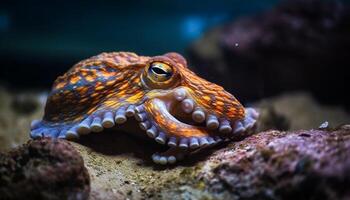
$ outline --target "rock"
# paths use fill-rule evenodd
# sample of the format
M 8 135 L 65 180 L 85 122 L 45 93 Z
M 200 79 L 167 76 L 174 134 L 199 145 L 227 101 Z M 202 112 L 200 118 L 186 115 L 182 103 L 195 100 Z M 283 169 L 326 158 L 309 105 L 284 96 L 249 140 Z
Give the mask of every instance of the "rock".
M 273 130 L 259 133 L 241 141 L 237 141 L 221 145 L 214 149 L 193 155 L 175 166 L 159 166 L 152 163 L 151 156 L 155 151 L 164 151 L 163 147 L 155 143 L 122 132 L 112 131 L 87 135 L 76 141 L 67 142 L 59 140 L 59 148 L 53 148 L 62 159 L 47 160 L 47 168 L 61 169 L 57 162 L 69 164 L 68 168 L 80 165 L 71 157 L 63 156 L 70 153 L 83 158 L 85 166 L 90 175 L 91 186 L 89 199 L 235 199 L 280 199 L 296 197 L 302 193 L 306 195 L 299 199 L 314 198 L 324 198 L 333 199 L 350 198 L 347 193 L 349 182 L 349 141 L 350 125 L 339 125 L 350 121 L 349 115 L 340 107 L 331 107 L 318 104 L 308 93 L 290 93 L 265 100 L 254 104 L 261 110 L 261 118 L 259 124 L 260 130 L 272 129 L 293 130 L 288 132 Z M 7 99 L 5 106 L 0 106 L 0 114 L 4 111 L 10 119 L 0 117 L 0 138 L 8 138 L 8 141 L 27 141 L 28 135 L 30 120 L 41 117 L 43 109 L 42 103 L 34 113 L 18 112 L 10 106 L 14 97 L 9 92 L 4 92 L 0 99 Z M 23 171 L 30 175 L 38 173 L 38 169 L 28 165 L 13 165 L 14 158 L 2 154 L 0 164 L 5 162 L 17 169 L 16 175 L 23 177 Z M 14 152 L 21 152 L 28 157 L 28 144 Z M 81 173 L 68 177 L 73 180 L 84 180 Z M 81 184 L 75 192 L 86 194 L 86 187 Z M 327 129 L 315 130 L 325 121 L 329 122 Z M 8 168 L 0 167 L 0 175 L 6 172 L 14 172 Z M 51 184 L 51 187 L 58 191 L 62 184 Z M 47 180 L 47 177 L 39 175 L 37 180 Z M 9 194 L 17 190 L 3 189 Z M 5 146 L 10 147 L 4 140 L 0 141 Z M 17 183 L 14 179 L 6 179 L 10 182 Z M 78 151 L 80 156 L 76 153 L 72 153 L 71 149 Z M 68 178 L 64 173 L 60 173 L 63 178 Z M 46 160 L 46 156 L 35 160 Z M 63 148 L 70 149 L 65 151 L 57 150 Z M 23 131 L 18 134 L 14 130 Z M 312 129 L 302 131 L 298 129 Z M 336 130 L 331 128 L 341 127 Z M 30 179 L 18 179 L 28 181 Z
M 225 147 L 215 152 L 204 161 L 198 163 L 193 167 L 186 169 L 182 174 L 181 181 L 172 183 L 165 189 L 161 191 L 163 199 L 169 198 L 174 194 L 179 200 L 183 194 L 182 188 L 186 187 L 187 194 L 198 199 L 309 199 L 350 199 L 350 133 L 349 129 L 341 129 L 334 131 L 324 131 L 318 130 L 287 132 L 271 131 L 258 133 L 258 134 L 239 142 L 229 144 Z M 199 196 L 197 195 L 198 191 L 201 191 Z
M 159 149 L 160 151 L 163 147 L 157 144 L 131 135 L 126 133 L 109 131 L 101 134 L 93 134 L 87 135 L 72 143 L 82 156 L 91 177 L 91 192 L 90 199 L 138 199 L 161 198 L 160 191 L 162 187 L 176 180 L 181 180 L 181 172 L 189 166 L 182 166 L 184 165 L 166 167 L 153 164 L 151 158 L 152 154 Z
M 35 112 L 40 106 L 41 108 L 43 103 L 44 105 L 46 101 L 46 94 L 44 93 L 40 94 L 40 93 L 28 91 L 29 92 L 24 92 L 15 94 L 11 103 L 12 109 L 17 113 L 25 115 L 29 115 Z
M 88 172 L 84 166 L 84 162 L 82 158 L 74 148 L 66 140 L 39 139 L 41 140 L 30 140 L 28 143 L 5 154 L 0 154 L 0 198 L 3 199 L 88 199 L 90 188 L 90 181 Z
M 333 133 L 321 131 L 299 131 L 301 132 L 287 133 L 281 135 L 276 138 L 276 133 L 271 132 L 260 134 L 249 140 L 258 140 L 256 144 L 249 144 L 250 151 L 244 150 L 241 152 L 231 152 L 231 156 L 226 151 L 223 158 L 218 158 L 224 160 L 230 160 L 226 163 L 222 163 L 213 170 L 213 176 L 209 180 L 211 187 L 217 189 L 229 187 L 229 191 L 234 191 L 240 198 L 291 199 L 344 199 L 349 198 L 350 193 L 348 192 L 350 180 L 349 172 L 350 168 L 350 161 L 349 157 L 350 149 L 349 132 L 337 132 Z M 243 154 L 241 158 L 231 157 L 240 153 Z M 346 141 L 339 142 L 345 138 Z
M 344 108 L 337 106 L 328 106 L 320 104 L 308 93 L 302 92 L 293 92 L 265 99 L 253 104 L 253 106 L 259 108 L 261 116 L 259 123 L 259 131 L 262 131 L 270 129 L 285 130 L 298 130 L 305 129 L 303 130 L 317 128 L 326 121 L 328 122 L 328 127 L 335 128 L 350 122 L 350 115 L 346 112 Z
M 39 92 L 23 92 L 11 93 L 6 89 L 5 89 L 0 86 L 0 151 L 8 150 L 8 149 L 16 147 L 26 142 L 29 138 L 28 130 L 30 129 L 30 124 L 32 120 L 41 118 L 43 114 L 44 108 L 45 97 L 45 93 Z
M 72 143 L 82 155 L 91 175 L 92 185 L 91 199 L 113 199 L 118 198 L 127 199 L 229 199 L 346 199 L 350 197 L 350 129 L 347 125 L 340 129 L 331 131 L 317 130 L 282 132 L 273 130 L 259 133 L 241 141 L 228 143 L 210 151 L 193 155 L 175 166 L 166 167 L 154 165 L 150 160 L 150 156 L 154 150 L 161 147 L 123 134 L 111 133 L 92 135 L 82 139 L 79 143 Z
M 200 39 L 192 44 L 188 51 L 191 65 L 195 71 L 207 79 L 220 84 L 244 102 L 252 102 L 263 97 L 272 96 L 285 92 L 300 90 L 311 92 L 321 102 L 346 105 L 350 109 L 350 98 L 346 91 L 347 74 L 344 66 L 348 66 L 350 62 L 347 51 L 350 47 L 350 28 L 350 8 L 339 1 L 307 0 L 291 0 L 285 1 L 275 8 L 258 16 L 250 16 L 242 18 L 225 25 L 217 27 L 209 31 Z

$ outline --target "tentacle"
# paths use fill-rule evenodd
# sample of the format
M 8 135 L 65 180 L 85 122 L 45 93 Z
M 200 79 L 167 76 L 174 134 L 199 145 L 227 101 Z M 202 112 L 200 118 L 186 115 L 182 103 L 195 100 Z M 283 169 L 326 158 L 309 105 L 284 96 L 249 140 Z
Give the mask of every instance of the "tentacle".
M 253 108 L 247 108 L 243 119 L 239 120 L 233 119 L 228 119 L 221 116 L 216 116 L 215 113 L 203 109 L 186 91 L 183 87 L 180 87 L 156 97 L 154 96 L 143 104 L 135 108 L 135 118 L 139 121 L 141 129 L 145 130 L 147 135 L 155 140 L 159 144 L 167 145 L 171 148 L 163 153 L 156 153 L 152 158 L 156 163 L 165 164 L 171 164 L 178 160 L 177 157 L 182 157 L 194 151 L 212 146 L 228 138 L 234 137 L 238 135 L 250 132 L 255 126 L 258 114 Z M 187 121 L 182 122 L 181 120 Z

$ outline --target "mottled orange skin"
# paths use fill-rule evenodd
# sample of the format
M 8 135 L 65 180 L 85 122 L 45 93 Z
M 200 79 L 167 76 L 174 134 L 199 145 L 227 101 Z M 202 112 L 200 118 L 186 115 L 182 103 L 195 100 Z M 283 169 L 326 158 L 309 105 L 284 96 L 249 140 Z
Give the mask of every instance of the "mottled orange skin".
M 71 68 L 67 73 L 62 76 L 58 77 L 54 84 L 46 105 L 44 120 L 53 123 L 73 123 L 78 122 L 90 115 L 100 111 L 109 110 L 117 110 L 120 106 L 132 104 L 139 104 L 144 103 L 146 109 L 158 124 L 162 128 L 172 133 L 178 132 L 180 136 L 188 137 L 193 136 L 207 135 L 207 131 L 203 128 L 198 127 L 198 131 L 188 130 L 179 131 L 177 127 L 170 121 L 160 118 L 158 114 L 152 109 L 151 99 L 157 98 L 168 91 L 181 86 L 186 88 L 186 90 L 191 96 L 194 101 L 208 113 L 234 121 L 244 119 L 244 107 L 237 101 L 235 97 L 216 84 L 207 81 L 199 77 L 188 68 L 185 59 L 180 55 L 176 53 L 169 53 L 162 56 L 151 57 L 139 56 L 133 53 L 125 52 L 114 52 L 112 53 L 103 53 L 80 62 Z M 176 72 L 176 83 L 168 88 L 160 90 L 145 87 L 141 81 L 141 76 L 148 64 L 154 61 L 162 61 L 172 66 Z

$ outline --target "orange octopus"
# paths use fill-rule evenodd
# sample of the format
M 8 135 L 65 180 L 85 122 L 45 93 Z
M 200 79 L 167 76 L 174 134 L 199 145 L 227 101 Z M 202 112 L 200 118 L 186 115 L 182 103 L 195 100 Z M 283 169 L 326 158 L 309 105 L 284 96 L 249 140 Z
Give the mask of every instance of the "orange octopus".
M 138 122 L 140 127 L 148 137 L 152 138 L 159 143 L 171 147 L 165 152 L 153 154 L 152 158 L 155 163 L 162 164 L 172 164 L 191 152 L 207 148 L 220 142 L 252 131 L 255 126 L 259 113 L 252 108 L 244 108 L 233 95 L 225 91 L 222 87 L 207 81 L 199 77 L 188 68 L 186 61 L 182 56 L 176 53 L 169 53 L 159 56 L 151 57 L 141 56 L 128 52 L 115 52 L 111 53 L 103 53 L 80 62 L 74 66 L 65 74 L 57 78 L 47 100 L 43 119 L 33 121 L 31 125 L 31 138 L 46 137 L 73 139 L 91 132 L 100 132 L 106 129 L 113 128 L 124 123 L 130 118 L 134 117 Z

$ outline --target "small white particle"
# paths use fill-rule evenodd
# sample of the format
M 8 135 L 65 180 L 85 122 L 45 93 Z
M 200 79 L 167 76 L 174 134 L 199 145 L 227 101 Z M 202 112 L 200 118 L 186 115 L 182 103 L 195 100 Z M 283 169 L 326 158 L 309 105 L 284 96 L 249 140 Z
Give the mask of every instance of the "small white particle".
M 326 129 L 330 126 L 329 125 L 328 121 L 326 121 L 322 123 L 319 127 L 319 129 Z

